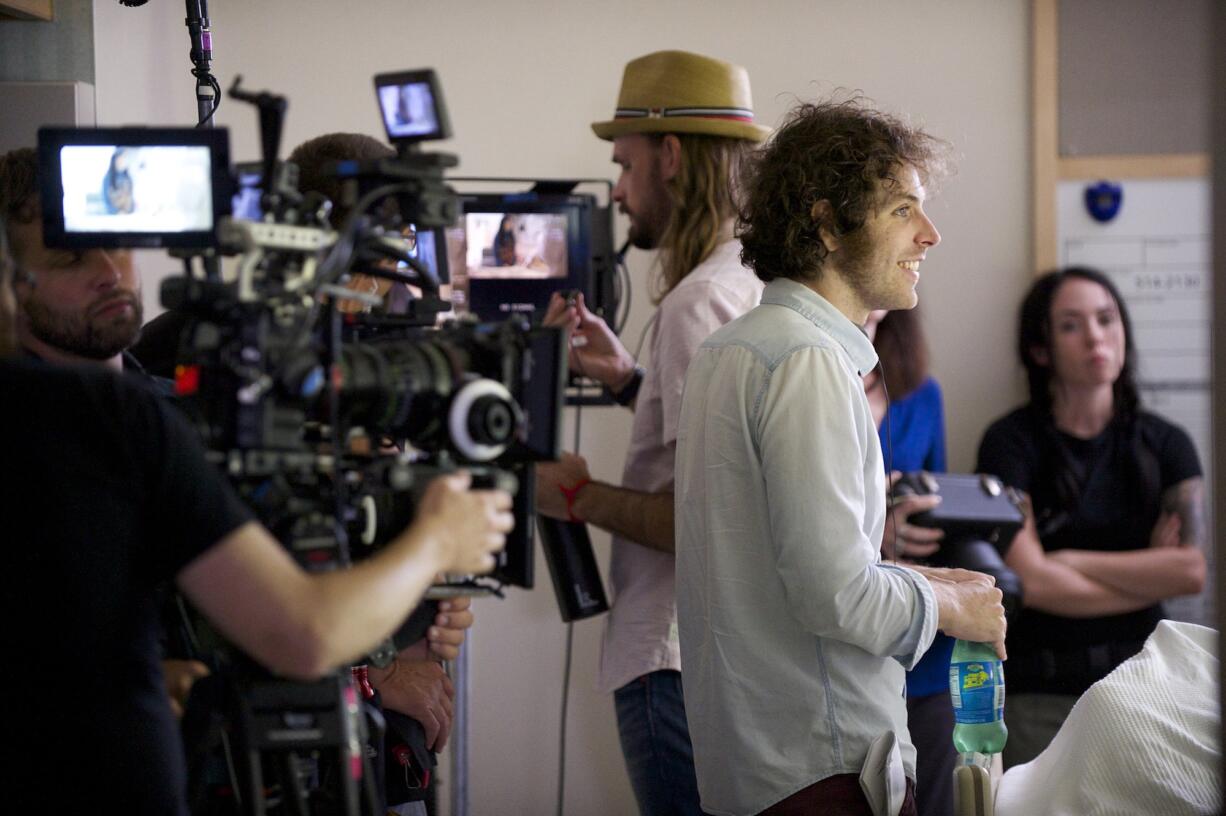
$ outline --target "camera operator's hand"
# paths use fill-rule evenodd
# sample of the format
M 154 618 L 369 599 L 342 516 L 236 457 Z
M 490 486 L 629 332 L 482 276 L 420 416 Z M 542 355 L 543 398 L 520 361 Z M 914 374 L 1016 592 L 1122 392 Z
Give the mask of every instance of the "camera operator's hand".
M 929 581 L 937 601 L 939 617 L 938 628 L 949 636 L 969 641 L 991 644 L 1000 658 L 1006 659 L 1005 644 L 1006 623 L 1002 591 L 995 586 L 995 579 L 986 574 L 968 570 L 913 566 L 913 570 L 919 573 Z
M 417 519 L 413 526 L 423 525 L 433 539 L 444 548 L 441 567 L 443 571 L 463 574 L 488 572 L 495 566 L 494 553 L 505 547 L 505 534 L 513 528 L 512 499 L 507 492 L 499 490 L 470 490 L 471 476 L 465 470 L 453 474 L 435 478 L 427 488 L 418 508 Z
M 439 611 L 435 618 L 434 623 L 426 633 L 430 652 L 438 658 L 445 660 L 454 660 L 459 654 L 459 650 L 464 641 L 467 629 L 471 628 L 475 618 L 471 609 L 471 597 L 460 596 L 439 601 Z
M 573 372 L 595 379 L 617 394 L 634 376 L 635 360 L 602 318 L 587 309 L 582 294 L 577 295 L 572 306 L 560 293 L 554 292 L 542 322 L 545 326 L 564 327 L 568 330 L 570 350 L 569 358 L 570 368 Z
M 446 599 L 439 602 L 439 611 L 425 637 L 402 649 L 398 653 L 403 659 L 418 660 L 432 659 L 439 660 L 453 660 L 458 657 L 460 648 L 466 638 L 466 630 L 472 627 L 474 615 L 471 609 L 471 599 L 465 595 Z
M 536 512 L 556 519 L 570 520 L 570 507 L 567 500 L 567 490 L 575 494 L 591 479 L 586 461 L 576 454 L 564 452 L 557 462 L 541 462 L 536 465 Z
M 449 737 L 453 714 L 454 686 L 440 664 L 432 660 L 407 660 L 398 656 L 387 668 L 368 667 L 368 676 L 373 687 L 378 690 L 385 708 L 403 713 L 418 721 L 424 727 L 427 747 L 440 752 L 445 746 Z
M 931 556 L 939 550 L 944 534 L 942 530 L 908 524 L 910 516 L 929 510 L 937 506 L 941 500 L 939 495 L 917 495 L 909 494 L 896 496 L 889 509 L 884 528 L 881 549 L 883 557 L 907 561 Z M 903 474 L 897 470 L 890 474 L 890 487 L 894 486 Z
M 192 687 L 196 681 L 211 674 L 208 667 L 199 661 L 178 659 L 163 659 L 161 663 L 164 683 L 172 712 L 176 718 L 182 718 Z

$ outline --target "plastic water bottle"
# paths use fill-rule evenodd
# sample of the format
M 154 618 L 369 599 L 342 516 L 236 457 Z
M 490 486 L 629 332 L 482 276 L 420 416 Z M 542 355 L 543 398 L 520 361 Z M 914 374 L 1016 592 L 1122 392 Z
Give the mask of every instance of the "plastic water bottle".
M 1007 730 L 1003 717 L 1005 690 L 1003 666 L 991 645 L 957 640 L 951 658 L 949 673 L 950 692 L 955 718 L 953 741 L 965 764 L 981 764 L 976 754 L 984 757 L 1002 752 L 1007 739 Z

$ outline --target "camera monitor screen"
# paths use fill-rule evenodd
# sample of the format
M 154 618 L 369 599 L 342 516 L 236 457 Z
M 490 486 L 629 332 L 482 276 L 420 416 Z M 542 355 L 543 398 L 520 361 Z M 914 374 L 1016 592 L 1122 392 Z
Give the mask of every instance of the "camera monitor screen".
M 40 169 L 43 175 L 42 202 L 45 240 L 48 246 L 75 248 L 102 247 L 163 247 L 202 248 L 216 245 L 215 230 L 218 219 L 230 209 L 227 131 L 214 129 L 114 128 L 86 129 L 44 128 L 39 131 Z
M 402 231 L 403 244 L 402 248 L 409 257 L 417 261 L 428 270 L 440 284 L 448 284 L 449 280 L 446 256 L 439 253 L 439 247 L 442 241 L 442 230 L 421 230 L 412 224 Z M 407 275 L 416 275 L 407 262 L 401 261 L 396 264 L 397 271 Z M 415 289 L 414 296 L 420 296 L 420 291 Z
M 591 306 L 590 198 L 578 195 L 542 196 L 527 194 L 486 194 L 466 196 L 462 198 L 463 212 L 456 225 L 445 230 L 448 261 L 457 309 L 471 312 L 483 320 L 500 320 L 515 312 L 539 317 L 545 310 L 552 292 L 575 289 L 583 292 Z
M 419 141 L 446 138 L 450 136 L 450 128 L 436 76 L 433 70 L 422 70 L 379 75 L 375 77 L 376 94 L 388 139 L 394 143 L 410 143 Z
M 263 191 L 261 187 L 262 175 L 262 170 L 257 167 L 240 164 L 236 169 L 238 187 L 231 200 L 231 209 L 232 217 L 239 220 L 259 222 L 263 219 L 261 200 Z
M 231 198 L 230 215 L 236 220 L 258 222 L 265 219 L 263 195 L 266 191 L 263 180 L 264 164 L 259 161 L 235 163 L 233 176 L 236 183 Z M 276 161 L 274 167 L 274 192 L 297 191 L 299 184 L 299 169 L 295 163 L 284 161 Z
M 464 228 L 467 239 L 465 265 L 469 278 L 492 279 L 496 278 L 515 279 L 567 278 L 567 216 L 563 213 L 538 213 L 470 212 L 464 214 Z

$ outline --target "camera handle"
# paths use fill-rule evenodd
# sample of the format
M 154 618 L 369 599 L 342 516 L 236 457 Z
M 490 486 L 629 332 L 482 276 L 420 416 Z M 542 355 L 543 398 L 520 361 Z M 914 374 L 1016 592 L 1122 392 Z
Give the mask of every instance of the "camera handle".
M 285 97 L 267 91 L 250 92 L 240 89 L 242 76 L 237 74 L 227 93 L 229 97 L 255 106 L 258 110 L 261 145 L 261 158 L 262 164 L 261 185 L 265 196 L 270 198 L 274 193 L 276 176 L 275 172 L 286 112 L 288 105 Z

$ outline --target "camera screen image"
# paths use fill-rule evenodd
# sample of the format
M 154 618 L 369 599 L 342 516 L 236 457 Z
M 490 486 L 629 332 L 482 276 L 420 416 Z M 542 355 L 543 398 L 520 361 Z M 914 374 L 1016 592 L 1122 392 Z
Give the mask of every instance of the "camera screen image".
M 463 267 L 469 279 L 564 279 L 568 277 L 568 261 L 569 251 L 567 241 L 568 219 L 565 213 L 533 213 L 469 212 L 464 215 L 463 241 L 448 241 L 454 267 Z
M 440 283 L 448 283 L 448 278 L 446 266 L 440 264 L 440 258 L 438 252 L 438 246 L 440 242 L 440 230 L 419 230 L 414 224 L 409 224 L 402 234 L 406 254 L 419 262 L 430 271 Z M 398 271 L 411 275 L 408 263 L 401 261 L 397 263 Z
M 390 138 L 429 138 L 438 134 L 440 130 L 434 93 L 428 81 L 420 81 L 396 85 L 386 85 L 378 87 L 378 97 L 386 130 Z
M 592 201 L 591 196 L 529 192 L 475 193 L 461 197 L 462 213 L 455 225 L 444 228 L 445 254 L 442 258 L 450 271 L 451 298 L 457 313 L 468 313 L 487 321 L 502 320 L 513 313 L 536 317 L 543 315 L 554 292 L 579 289 L 592 304 Z
M 440 269 L 438 250 L 439 232 L 435 230 L 419 231 L 414 227 L 415 239 L 409 253 L 413 257 L 421 262 L 428 269 L 443 283 L 447 282 L 445 271 Z
M 258 222 L 262 220 L 263 216 L 261 205 L 262 190 L 260 186 L 262 175 L 259 171 L 244 171 L 240 170 L 238 174 L 238 188 L 231 201 L 231 213 L 235 219 Z
M 202 145 L 167 145 L 141 146 L 68 144 L 60 148 L 63 223 L 65 233 L 157 233 L 206 232 L 213 229 L 212 173 L 210 147 Z

